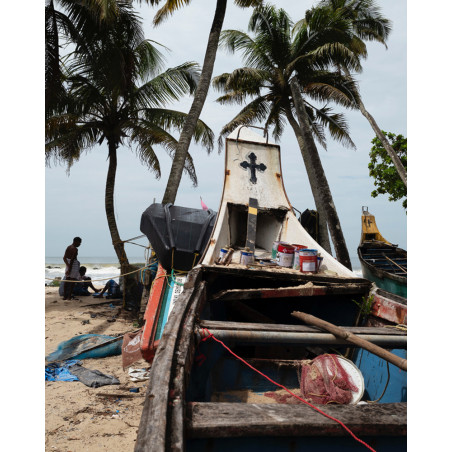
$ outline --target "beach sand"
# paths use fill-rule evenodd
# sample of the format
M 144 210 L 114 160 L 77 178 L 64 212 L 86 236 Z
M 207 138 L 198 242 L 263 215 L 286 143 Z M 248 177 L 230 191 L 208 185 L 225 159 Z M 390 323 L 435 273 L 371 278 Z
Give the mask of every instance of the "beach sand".
M 90 388 L 79 381 L 71 382 L 45 382 L 45 450 L 54 452 L 128 451 L 133 451 L 144 402 L 145 393 L 148 381 L 136 382 L 131 381 L 127 369 L 123 371 L 121 355 L 98 359 L 83 359 L 80 364 L 91 370 L 98 370 L 103 373 L 115 376 L 120 381 L 120 385 L 109 385 L 98 388 Z M 45 349 L 46 355 L 56 350 L 58 344 L 80 334 L 104 334 L 113 336 L 136 330 L 137 326 L 133 324 L 133 320 L 127 311 L 122 311 L 114 322 L 107 321 L 117 314 L 120 307 L 111 308 L 108 304 L 92 305 L 106 300 L 98 300 L 92 297 L 77 297 L 82 301 L 64 301 L 58 294 L 58 288 L 45 287 Z M 144 359 L 132 364 L 132 368 L 149 368 L 149 364 Z M 129 388 L 140 388 L 138 393 L 129 392 Z M 89 319 L 87 324 L 81 323 Z

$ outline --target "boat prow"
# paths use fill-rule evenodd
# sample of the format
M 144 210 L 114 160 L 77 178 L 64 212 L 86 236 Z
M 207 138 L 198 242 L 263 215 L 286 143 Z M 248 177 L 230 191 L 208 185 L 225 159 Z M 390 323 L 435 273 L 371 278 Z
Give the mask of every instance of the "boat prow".
M 358 255 L 364 277 L 372 281 L 380 288 L 396 295 L 407 298 L 407 252 L 386 240 L 381 234 L 376 224 L 375 217 L 367 211 L 367 207 L 363 207 L 363 211 L 361 220 L 362 230 L 360 244 L 358 248 Z

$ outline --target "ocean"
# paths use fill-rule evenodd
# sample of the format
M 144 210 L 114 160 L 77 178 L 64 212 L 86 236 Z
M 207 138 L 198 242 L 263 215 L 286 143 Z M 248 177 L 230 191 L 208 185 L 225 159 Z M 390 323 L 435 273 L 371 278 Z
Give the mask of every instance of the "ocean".
M 118 260 L 116 256 L 102 257 L 80 257 L 80 265 L 87 268 L 86 276 L 90 276 L 93 281 L 93 285 L 98 288 L 102 288 L 109 279 L 113 279 L 118 282 L 118 277 L 120 274 L 120 268 Z M 52 280 L 58 277 L 63 279 L 65 272 L 65 265 L 61 257 L 49 257 L 45 256 L 45 282 L 47 285 L 51 284 Z M 144 266 L 144 257 L 128 257 L 130 264 L 142 264 L 139 266 Z
M 87 268 L 86 275 L 92 278 L 94 287 L 103 287 L 107 280 L 112 279 L 118 282 L 118 277 L 120 273 L 120 269 L 118 260 L 116 256 L 102 257 L 84 257 L 80 259 L 81 265 Z M 45 282 L 48 286 L 56 277 L 63 278 L 65 271 L 65 265 L 61 257 L 45 257 Z M 359 260 L 357 256 L 351 256 L 351 260 L 353 272 L 359 277 L 362 277 L 362 272 L 360 266 Z M 139 266 L 144 266 L 144 256 L 138 257 L 128 257 L 130 264 L 142 264 Z

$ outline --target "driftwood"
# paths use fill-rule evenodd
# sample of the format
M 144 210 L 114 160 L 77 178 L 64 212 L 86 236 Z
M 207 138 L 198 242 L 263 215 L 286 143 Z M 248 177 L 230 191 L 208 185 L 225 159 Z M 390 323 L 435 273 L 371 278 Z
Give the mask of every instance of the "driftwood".
M 291 315 L 309 324 L 316 326 L 333 334 L 337 337 L 341 338 L 362 348 L 384 359 L 394 365 L 407 372 L 407 360 L 399 357 L 392 353 L 364 339 L 358 337 L 352 333 L 342 328 L 306 313 L 294 311 Z

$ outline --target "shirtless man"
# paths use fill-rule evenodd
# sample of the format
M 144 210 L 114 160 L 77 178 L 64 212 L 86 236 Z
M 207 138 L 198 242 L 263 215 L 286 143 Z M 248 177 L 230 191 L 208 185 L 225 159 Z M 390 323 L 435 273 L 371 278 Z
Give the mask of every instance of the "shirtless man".
M 66 269 L 65 274 L 66 278 L 64 286 L 64 293 L 63 300 L 68 300 L 72 298 L 72 293 L 75 283 L 79 278 L 80 263 L 77 259 L 78 252 L 78 248 L 83 240 L 79 237 L 75 237 L 72 244 L 68 246 L 65 252 L 63 259 L 66 265 Z

